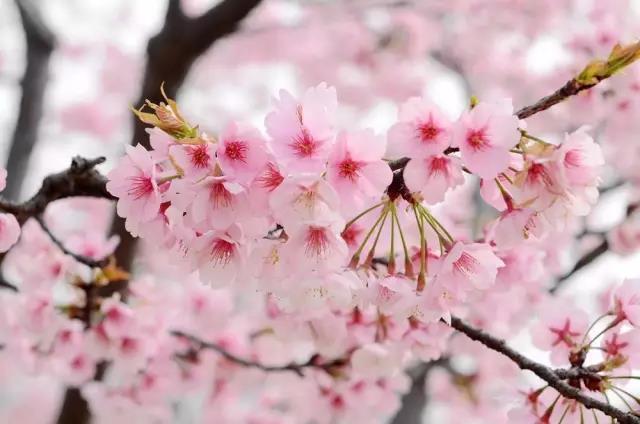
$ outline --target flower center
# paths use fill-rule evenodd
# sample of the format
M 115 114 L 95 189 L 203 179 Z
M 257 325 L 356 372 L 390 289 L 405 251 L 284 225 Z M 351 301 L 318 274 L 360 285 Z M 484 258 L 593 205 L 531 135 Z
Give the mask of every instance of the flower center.
M 485 150 L 490 146 L 489 140 L 484 129 L 478 130 L 472 130 L 468 131 L 466 138 L 467 143 L 472 149 L 476 151 Z
M 225 149 L 225 155 L 230 159 L 236 161 L 240 161 L 246 163 L 247 152 L 248 148 L 245 142 L 239 141 L 234 141 L 226 144 Z
M 347 158 L 338 165 L 340 177 L 347 179 L 353 182 L 359 177 L 359 171 L 363 165 L 361 163 L 357 162 L 350 158 Z
M 210 253 L 210 258 L 214 265 L 222 265 L 223 267 L 230 262 L 234 255 L 234 244 L 228 241 L 221 239 L 216 239 L 212 245 Z
M 323 256 L 326 252 L 329 246 L 329 241 L 324 228 L 311 226 L 307 232 L 305 243 L 305 252 L 310 256 L 314 256 L 318 257 Z
M 295 155 L 300 158 L 307 158 L 313 156 L 317 150 L 318 144 L 304 128 L 301 133 L 295 137 L 293 141 L 290 145 Z
M 556 339 L 552 345 L 555 346 L 561 343 L 565 344 L 569 347 L 574 347 L 575 343 L 572 338 L 580 335 L 580 332 L 571 331 L 571 322 L 567 317 L 562 328 L 549 328 L 550 331 L 556 335 Z
M 429 167 L 429 175 L 430 177 L 441 175 L 445 176 L 449 173 L 448 170 L 449 160 L 444 157 L 434 157 L 430 160 Z
M 223 183 L 219 182 L 215 183 L 211 186 L 210 195 L 213 205 L 214 209 L 220 208 L 224 208 L 229 207 L 232 203 L 233 199 L 233 195 L 226 189 Z
M 467 278 L 471 278 L 477 273 L 480 266 L 479 262 L 476 258 L 465 252 L 463 252 L 457 260 L 453 263 L 453 267 L 456 272 L 463 275 Z
M 424 122 L 418 126 L 418 131 L 421 142 L 429 143 L 433 142 L 442 131 L 442 129 L 435 126 L 432 120 L 427 121 L 429 122 Z
M 207 147 L 206 145 L 199 145 L 194 148 L 189 149 L 189 154 L 192 165 L 197 168 L 205 168 L 209 165 L 210 158 Z
M 129 180 L 131 183 L 131 185 L 127 192 L 134 200 L 138 200 L 149 195 L 153 192 L 153 185 L 150 177 L 145 175 L 137 175 L 139 176 L 130 177 Z
M 280 185 L 285 178 L 280 174 L 278 170 L 273 163 L 269 162 L 266 169 L 256 180 L 260 187 L 267 189 L 270 193 L 272 191 Z

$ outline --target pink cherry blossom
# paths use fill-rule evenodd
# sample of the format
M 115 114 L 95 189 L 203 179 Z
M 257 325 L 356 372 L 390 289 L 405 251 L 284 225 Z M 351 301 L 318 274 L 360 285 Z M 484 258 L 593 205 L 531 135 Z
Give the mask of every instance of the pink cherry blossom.
M 498 269 L 504 266 L 504 262 L 498 258 L 488 244 L 480 243 L 465 244 L 460 242 L 456 242 L 444 258 L 441 266 L 436 277 L 442 281 L 446 281 L 459 287 L 469 290 L 473 288 L 482 290 L 491 287 L 495 281 Z
M 387 164 L 382 159 L 385 148 L 384 139 L 375 135 L 370 129 L 353 133 L 340 133 L 329 159 L 327 174 L 328 180 L 336 190 L 344 206 L 351 210 L 362 210 L 366 205 L 366 201 L 376 200 L 391 182 L 392 172 Z
M 306 91 L 300 100 L 296 100 L 293 96 L 284 90 L 280 90 L 280 98 L 275 100 L 276 110 L 267 115 L 265 123 L 268 132 L 272 139 L 270 145 L 280 164 L 290 172 L 318 172 L 323 169 L 333 143 L 335 135 L 335 113 L 337 106 L 336 89 L 323 83 Z
M 309 222 L 296 227 L 288 228 L 289 239 L 283 249 L 283 253 L 292 271 L 319 272 L 335 271 L 347 265 L 347 257 L 348 249 L 339 232 L 344 225 L 342 221 L 329 218 L 321 221 Z
M 397 157 L 407 156 L 411 158 L 422 158 L 428 156 L 433 156 L 441 153 L 451 144 L 451 123 L 437 107 L 423 98 L 414 97 L 408 100 L 400 107 L 399 122 L 391 127 L 388 134 L 389 144 L 389 150 Z
M 235 122 L 230 122 L 220 136 L 220 138 L 217 149 L 217 157 L 220 164 L 225 175 L 229 176 L 239 183 L 248 186 L 251 182 L 263 169 L 266 165 L 268 159 L 265 142 L 258 130 L 252 127 L 241 125 Z
M 324 180 L 312 175 L 301 175 L 285 179 L 271 194 L 269 201 L 270 206 L 277 221 L 286 227 L 291 223 L 294 224 L 300 221 L 313 221 L 332 214 L 338 208 L 339 202 L 338 194 L 331 185 Z
M 180 169 L 184 173 L 184 177 L 196 181 L 200 180 L 212 173 L 215 163 L 214 144 L 204 141 L 200 144 L 182 144 L 170 146 L 169 154 L 175 163 Z
M 567 364 L 570 360 L 570 354 L 580 348 L 589 324 L 588 316 L 585 312 L 577 308 L 566 305 L 561 305 L 557 302 L 548 304 L 539 313 L 540 321 L 534 326 L 531 332 L 534 345 L 540 349 L 550 351 L 551 353 L 551 360 L 554 365 Z
M 637 327 L 640 326 L 640 280 L 633 279 L 625 280 L 625 281 L 612 292 L 611 303 L 612 310 L 619 318 L 628 320 L 633 325 Z
M 587 128 L 581 128 L 576 131 L 565 136 L 564 142 L 560 145 L 555 153 L 555 159 L 560 172 L 561 178 L 567 182 L 570 186 L 588 186 L 597 185 L 599 178 L 601 169 L 604 164 L 604 158 L 600 147 L 587 133 Z
M 190 216 L 194 223 L 201 225 L 203 229 L 212 228 L 223 229 L 229 226 L 236 221 L 240 217 L 245 215 L 246 208 L 246 193 L 242 186 L 236 183 L 231 181 L 226 177 L 207 177 L 195 185 L 190 210 L 191 214 Z
M 513 116 L 513 108 L 510 100 L 506 99 L 496 103 L 487 103 L 481 102 L 472 109 L 464 113 L 454 127 L 452 138 L 452 145 L 459 147 L 463 164 L 469 169 L 484 179 L 494 178 L 501 172 L 506 170 L 511 159 L 509 150 L 518 143 L 519 135 L 518 131 L 519 121 L 517 117 Z
M 530 209 L 514 209 L 504 211 L 496 222 L 492 230 L 492 237 L 496 245 L 502 249 L 507 249 L 516 247 L 526 241 L 534 241 L 542 239 L 545 235 L 548 225 L 538 213 Z
M 441 202 L 445 197 L 446 192 L 464 183 L 464 178 L 460 164 L 457 158 L 444 155 L 435 155 L 431 156 L 413 158 L 407 165 L 404 170 L 404 178 L 408 188 L 413 192 L 420 192 L 424 200 L 429 204 L 433 204 Z
M 156 178 L 155 162 L 149 152 L 139 144 L 134 147 L 126 146 L 127 154 L 116 167 L 108 175 L 107 190 L 113 195 L 119 198 L 117 205 L 117 211 L 119 216 L 126 218 L 127 228 L 136 234 L 140 225 L 153 219 L 158 213 L 161 201 Z
M 217 287 L 232 285 L 244 270 L 243 267 L 246 259 L 246 255 L 241 244 L 242 238 L 241 230 L 237 225 L 233 225 L 225 231 L 210 231 L 200 236 L 193 242 L 193 247 L 189 251 L 195 267 L 199 270 L 201 279 L 208 284 Z

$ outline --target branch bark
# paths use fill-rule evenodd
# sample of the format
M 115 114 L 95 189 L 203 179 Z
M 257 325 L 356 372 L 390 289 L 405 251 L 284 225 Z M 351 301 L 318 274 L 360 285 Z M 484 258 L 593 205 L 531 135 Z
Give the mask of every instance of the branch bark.
M 586 395 L 580 390 L 563 381 L 563 378 L 567 378 L 572 374 L 559 372 L 548 367 L 531 360 L 508 346 L 504 340 L 495 337 L 479 329 L 475 328 L 456 317 L 452 317 L 451 322 L 451 326 L 471 339 L 479 342 L 488 348 L 499 353 L 508 358 L 518 365 L 520 369 L 532 371 L 537 376 L 546 382 L 565 398 L 576 400 L 589 409 L 593 409 L 598 410 L 613 418 L 617 419 L 620 424 L 640 424 L 640 417 L 633 414 L 625 412 L 613 406 Z
M 88 159 L 77 156 L 73 159 L 69 168 L 58 173 L 47 176 L 43 181 L 39 190 L 29 200 L 22 202 L 15 202 L 0 198 L 0 212 L 10 213 L 16 216 L 19 223 L 23 224 L 27 219 L 41 215 L 50 203 L 60 199 L 80 196 L 102 198 L 116 200 L 106 189 L 106 178 L 94 168 L 105 161 L 104 157 L 93 159 Z
M 6 165 L 9 177 L 3 195 L 11 199 L 15 199 L 19 197 L 27 170 L 30 156 L 37 140 L 38 128 L 42 115 L 44 95 L 48 79 L 49 60 L 55 46 L 55 40 L 54 36 L 44 23 L 38 9 L 28 0 L 16 0 L 16 4 L 24 30 L 26 42 L 26 66 L 22 81 L 22 92 L 16 124 Z

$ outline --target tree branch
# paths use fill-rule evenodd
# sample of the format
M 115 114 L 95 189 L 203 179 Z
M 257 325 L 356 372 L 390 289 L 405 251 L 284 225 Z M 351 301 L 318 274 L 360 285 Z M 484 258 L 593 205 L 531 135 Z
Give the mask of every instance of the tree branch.
M 108 257 L 98 260 L 88 257 L 83 255 L 77 254 L 67 249 L 63 242 L 56 237 L 51 231 L 44 221 L 43 217 L 40 214 L 34 217 L 44 232 L 48 235 L 51 241 L 66 255 L 70 256 L 77 261 L 88 266 L 92 268 L 102 268 L 107 265 L 109 261 Z
M 38 127 L 42 116 L 42 110 L 45 90 L 48 79 L 48 70 L 50 57 L 55 45 L 55 38 L 43 21 L 39 12 L 32 2 L 28 0 L 15 0 L 25 34 L 26 44 L 26 66 L 22 81 L 22 94 L 16 123 L 6 164 L 9 177 L 3 194 L 12 199 L 17 199 L 20 194 L 22 184 L 28 168 L 29 158 L 37 140 Z
M 506 345 L 505 341 L 497 338 L 479 329 L 473 327 L 456 317 L 452 317 L 451 322 L 451 326 L 471 339 L 479 342 L 488 348 L 499 353 L 508 358 L 518 365 L 520 369 L 532 371 L 537 376 L 546 382 L 565 398 L 576 400 L 589 409 L 593 409 L 598 410 L 613 418 L 617 419 L 620 424 L 640 424 L 640 417 L 633 414 L 625 412 L 609 404 L 605 403 L 586 395 L 580 390 L 563 381 L 563 377 L 568 378 L 572 375 L 569 372 L 563 373 L 533 361 Z
M 583 91 L 591 88 L 598 84 L 602 80 L 598 80 L 598 83 L 588 84 L 582 83 L 574 78 L 570 80 L 562 87 L 553 93 L 539 100 L 532 105 L 524 107 L 516 112 L 515 115 L 520 119 L 525 119 L 549 108 Z
M 574 265 L 571 270 L 559 277 L 554 285 L 548 290 L 553 295 L 564 283 L 567 280 L 580 270 L 591 263 L 599 257 L 608 251 L 609 247 L 608 239 L 604 238 L 600 243 L 582 256 Z
M 43 181 L 39 190 L 28 200 L 24 202 L 14 202 L 0 198 L 0 212 L 10 213 L 15 215 L 19 223 L 23 224 L 28 218 L 39 216 L 44 212 L 49 203 L 65 198 L 83 196 L 116 200 L 106 189 L 106 178 L 96 170 L 95 166 L 104 162 L 105 158 L 88 159 L 77 156 L 73 159 L 69 168 L 58 173 L 47 176 Z
M 179 331 L 173 331 L 171 334 L 177 337 L 185 339 L 191 343 L 194 350 L 189 352 L 181 357 L 185 359 L 194 359 L 198 352 L 202 350 L 211 350 L 216 352 L 229 361 L 244 367 L 259 369 L 266 372 L 293 372 L 303 378 L 303 370 L 309 368 L 319 369 L 330 374 L 337 368 L 344 366 L 347 362 L 343 359 L 338 359 L 323 363 L 319 362 L 319 355 L 312 356 L 307 362 L 301 363 L 292 363 L 281 366 L 271 366 L 262 364 L 258 362 L 242 358 L 228 351 L 222 347 L 214 343 L 204 341 L 192 335 Z

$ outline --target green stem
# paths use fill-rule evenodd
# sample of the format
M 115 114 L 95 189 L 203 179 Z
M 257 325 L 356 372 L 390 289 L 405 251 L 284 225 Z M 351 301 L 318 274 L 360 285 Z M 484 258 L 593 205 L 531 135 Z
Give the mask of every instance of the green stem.
M 362 243 L 354 254 L 352 258 L 359 258 L 360 255 L 362 251 L 366 245 L 369 239 L 384 216 L 386 216 L 386 212 L 387 208 L 385 207 L 383 211 L 378 218 L 365 237 L 365 238 Z
M 352 219 L 345 224 L 344 231 L 348 228 L 359 219 L 375 209 L 383 205 L 386 202 L 381 202 L 369 208 L 362 212 Z

